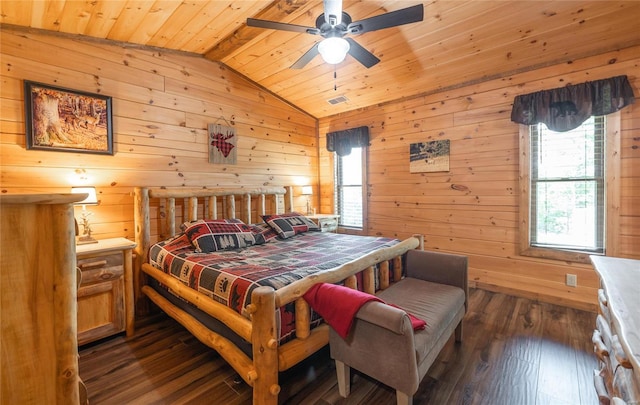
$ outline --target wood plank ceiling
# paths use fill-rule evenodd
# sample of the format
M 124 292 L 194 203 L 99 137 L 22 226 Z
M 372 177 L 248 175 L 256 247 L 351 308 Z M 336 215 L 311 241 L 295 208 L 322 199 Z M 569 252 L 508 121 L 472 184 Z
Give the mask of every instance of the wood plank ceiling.
M 339 65 L 328 65 L 318 56 L 302 70 L 288 68 L 321 37 L 312 35 L 247 27 L 245 23 L 248 17 L 312 26 L 323 11 L 323 3 L 317 0 L 238 1 L 216 0 L 53 0 L 15 1 L 1 0 L 0 5 L 0 22 L 4 25 L 27 27 L 198 54 L 220 62 L 313 116 L 319 118 L 403 98 L 440 91 L 578 58 L 640 44 L 640 1 L 488 1 L 437 0 L 424 2 L 425 17 L 423 22 L 351 36 L 358 42 L 382 61 L 368 70 L 350 56 Z M 418 4 L 418 1 L 344 0 L 343 8 L 355 21 Z M 327 101 L 340 96 L 346 97 L 346 102 L 333 105 Z

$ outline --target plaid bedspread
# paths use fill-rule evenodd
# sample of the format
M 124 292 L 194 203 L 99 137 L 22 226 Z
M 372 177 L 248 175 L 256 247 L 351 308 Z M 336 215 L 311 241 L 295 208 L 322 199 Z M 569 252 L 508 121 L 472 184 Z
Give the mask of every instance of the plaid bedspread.
M 212 253 L 196 253 L 184 235 L 153 245 L 150 250 L 150 264 L 178 279 L 184 284 L 204 294 L 246 316 L 244 309 L 251 301 L 251 291 L 260 286 L 270 286 L 277 289 L 318 271 L 333 268 L 353 260 L 379 248 L 391 246 L 399 242 L 398 240 L 379 237 L 368 237 L 318 232 L 308 232 L 283 240 L 275 240 L 265 244 L 238 250 L 220 251 Z M 285 341 L 294 336 L 294 304 L 292 303 L 280 309 L 278 318 L 280 333 L 279 340 Z M 312 324 L 320 323 L 320 318 L 312 313 Z

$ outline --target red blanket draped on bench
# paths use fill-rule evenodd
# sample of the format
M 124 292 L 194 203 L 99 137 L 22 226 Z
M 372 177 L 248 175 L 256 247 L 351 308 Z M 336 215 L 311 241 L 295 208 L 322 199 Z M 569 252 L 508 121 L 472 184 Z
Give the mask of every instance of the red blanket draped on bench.
M 370 301 L 376 301 L 384 303 L 384 301 L 373 295 L 364 292 L 339 285 L 324 283 L 319 283 L 310 288 L 303 297 L 316 312 L 321 315 L 328 324 L 343 338 L 347 337 L 356 314 L 363 305 Z M 426 326 L 426 322 L 408 313 L 414 330 L 422 329 Z M 398 308 L 403 309 L 391 304 L 387 304 Z

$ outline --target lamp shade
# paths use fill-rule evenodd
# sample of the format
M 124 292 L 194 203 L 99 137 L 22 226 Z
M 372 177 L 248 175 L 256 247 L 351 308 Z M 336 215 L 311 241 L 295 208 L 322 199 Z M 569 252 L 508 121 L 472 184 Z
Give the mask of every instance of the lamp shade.
M 72 194 L 88 194 L 86 198 L 79 202 L 75 203 L 75 205 L 95 205 L 98 203 L 96 190 L 95 187 L 72 187 Z
M 337 64 L 343 61 L 350 48 L 349 42 L 343 38 L 335 37 L 331 37 L 323 40 L 319 43 L 318 47 L 318 51 L 321 55 L 323 59 L 326 63 L 333 64 Z
M 302 195 L 312 195 L 313 193 L 313 191 L 312 186 L 303 186 L 302 189 Z

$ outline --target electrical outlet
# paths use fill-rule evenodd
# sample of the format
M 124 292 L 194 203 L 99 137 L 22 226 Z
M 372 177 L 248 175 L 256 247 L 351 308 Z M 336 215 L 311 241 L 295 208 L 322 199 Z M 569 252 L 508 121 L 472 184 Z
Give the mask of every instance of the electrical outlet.
M 577 275 L 573 274 L 566 274 L 566 285 L 572 287 L 577 287 Z

